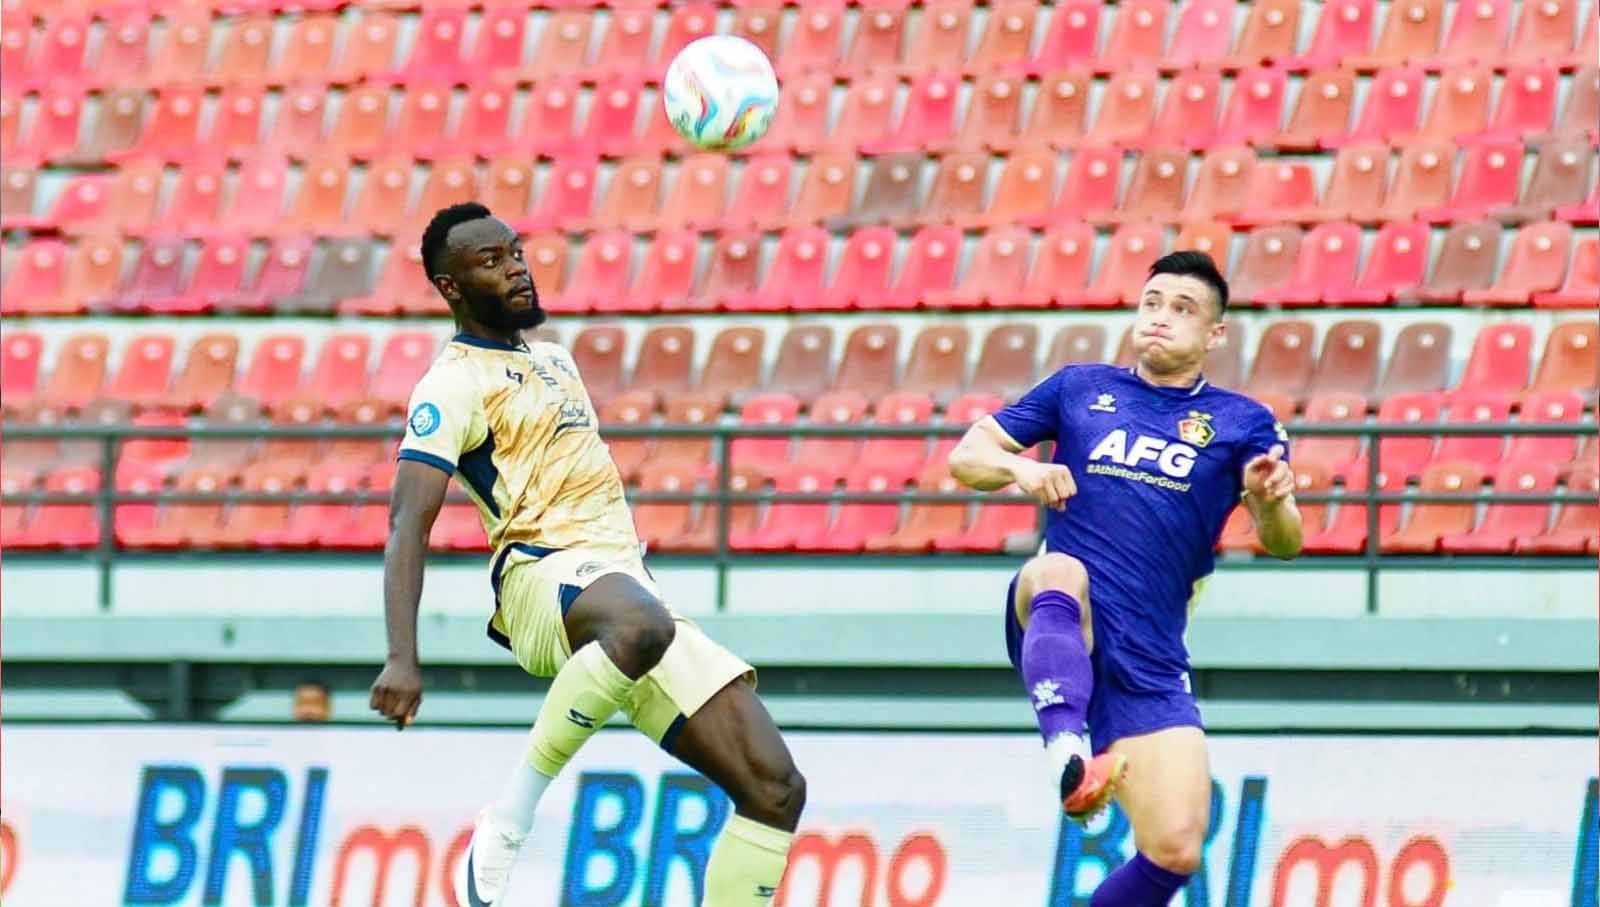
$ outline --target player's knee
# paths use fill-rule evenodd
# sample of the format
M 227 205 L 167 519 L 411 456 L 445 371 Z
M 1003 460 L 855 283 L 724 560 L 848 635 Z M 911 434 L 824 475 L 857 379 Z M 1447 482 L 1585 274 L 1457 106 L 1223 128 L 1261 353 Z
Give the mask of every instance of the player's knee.
M 1146 850 L 1147 858 L 1167 871 L 1183 875 L 1191 875 L 1198 871 L 1201 864 L 1204 834 L 1204 824 L 1194 824 L 1176 827 L 1155 837 Z
M 797 827 L 806 802 L 806 780 L 796 767 L 791 764 L 776 770 L 760 771 L 740 810 L 756 821 L 791 832 Z
M 1089 579 L 1087 570 L 1080 560 L 1069 555 L 1053 552 L 1035 557 L 1026 563 L 1022 569 L 1020 582 L 1029 592 L 1030 596 L 1047 589 L 1061 590 L 1082 601 L 1088 595 Z
M 670 616 L 661 608 L 641 608 L 624 619 L 615 622 L 605 635 L 609 637 L 607 646 L 625 654 L 626 661 L 648 670 L 659 662 L 675 638 L 676 628 Z

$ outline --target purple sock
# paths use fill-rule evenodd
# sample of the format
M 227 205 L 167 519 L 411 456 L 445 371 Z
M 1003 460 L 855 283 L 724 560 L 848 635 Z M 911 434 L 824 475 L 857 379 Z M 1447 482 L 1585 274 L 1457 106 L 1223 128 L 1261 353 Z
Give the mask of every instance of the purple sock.
M 1174 873 L 1153 863 L 1142 853 L 1136 853 L 1134 858 L 1110 874 L 1095 891 L 1090 900 L 1090 907 L 1166 907 L 1174 894 L 1187 883 L 1189 876 Z
M 1089 701 L 1093 688 L 1093 673 L 1081 626 L 1080 605 L 1072 596 L 1058 590 L 1046 590 L 1033 597 L 1021 652 L 1021 667 L 1024 683 L 1034 708 L 1041 733 L 1047 742 L 1064 732 L 1080 735 L 1084 734 Z

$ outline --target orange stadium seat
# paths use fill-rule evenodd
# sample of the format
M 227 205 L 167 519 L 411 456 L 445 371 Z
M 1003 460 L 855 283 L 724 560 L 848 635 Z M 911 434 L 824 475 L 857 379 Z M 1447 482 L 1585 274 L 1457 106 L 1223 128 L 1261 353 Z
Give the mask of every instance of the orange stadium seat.
M 933 290 L 926 295 L 925 304 L 933 309 L 970 309 L 992 305 L 994 300 L 1013 295 L 1021 291 L 1028 274 L 1028 231 L 1018 227 L 997 227 L 983 235 L 958 286 L 949 290 Z
M 1354 143 L 1402 141 L 1413 136 L 1418 126 L 1425 83 L 1425 74 L 1419 67 L 1401 67 L 1380 71 L 1371 79 L 1362 108 L 1353 128 L 1342 134 L 1321 136 L 1321 143 L 1324 148 L 1337 147 Z
M 1450 28 L 1440 48 L 1436 63 L 1449 63 L 1465 61 L 1478 62 L 1492 62 L 1503 58 L 1506 41 L 1510 28 L 1512 9 L 1512 0 L 1480 0 L 1469 7 L 1458 7 Z
M 927 439 L 923 437 L 874 437 L 869 433 L 864 441 L 855 467 L 849 470 L 849 481 L 854 484 L 875 478 L 883 479 L 886 486 L 901 486 L 911 481 L 923 466 L 927 455 Z M 925 425 L 932 422 L 934 406 L 932 399 L 925 395 L 897 391 L 881 397 L 874 409 L 873 417 L 875 424 L 896 426 Z
M 864 309 L 910 309 L 931 304 L 930 299 L 935 293 L 951 291 L 954 286 L 962 236 L 957 228 L 946 226 L 928 226 L 918 231 L 912 238 L 899 272 L 892 286 L 885 290 L 865 291 L 857 296 L 857 306 Z
M 1157 224 L 1125 224 L 1111 236 L 1107 253 L 1093 282 L 1087 289 L 1058 291 L 1054 297 L 1055 304 L 1062 306 L 1092 308 L 1113 307 L 1129 303 L 1146 278 L 1149 268 L 1163 252 L 1163 230 Z
M 1291 458 L 1297 470 L 1307 463 L 1318 463 L 1334 474 L 1345 474 L 1361 459 L 1364 447 L 1364 439 L 1357 435 L 1347 436 L 1325 436 L 1296 438 L 1293 443 Z M 1306 424 L 1323 426 L 1343 424 L 1360 425 L 1366 421 L 1366 399 L 1359 394 L 1343 392 L 1312 395 L 1307 403 L 1304 417 Z
M 1445 0 L 1406 0 L 1388 7 L 1382 29 L 1371 53 L 1343 58 L 1343 64 L 1359 71 L 1368 72 L 1391 66 L 1422 63 L 1433 58 L 1437 52 L 1445 18 Z
M 1475 464 L 1486 471 L 1493 471 L 1503 459 L 1505 436 L 1496 434 L 1476 436 L 1443 436 L 1432 460 L 1433 464 L 1463 462 Z M 1450 399 L 1448 422 L 1454 425 L 1481 423 L 1504 423 L 1510 421 L 1511 401 L 1509 397 L 1487 393 L 1453 394 Z
M 1381 439 L 1379 443 L 1379 466 L 1384 475 L 1395 477 L 1398 485 L 1419 478 L 1422 470 L 1433 458 L 1435 439 L 1427 436 L 1395 436 Z M 1378 409 L 1377 418 L 1378 423 L 1436 423 L 1442 420 L 1442 411 L 1436 394 L 1406 394 L 1389 397 Z M 1365 474 L 1366 465 L 1364 460 L 1351 468 L 1353 473 Z
M 508 152 L 490 156 L 488 170 L 480 190 L 482 203 L 509 224 L 519 223 L 525 220 L 529 212 L 535 173 L 535 165 L 516 153 Z
M 1302 80 L 1296 102 L 1282 131 L 1272 138 L 1271 143 L 1282 150 L 1307 152 L 1316 150 L 1324 140 L 1345 135 L 1348 131 L 1355 95 L 1355 73 L 1345 68 L 1326 68 L 1311 72 Z
M 187 412 L 203 412 L 233 387 L 239 352 L 239 338 L 232 333 L 216 332 L 198 335 L 188 346 L 183 367 L 173 380 L 170 390 L 159 399 L 159 405 Z
M 628 391 L 612 399 L 598 413 L 603 436 L 608 426 L 616 425 L 637 426 L 649 424 L 654 411 L 653 396 L 647 391 Z M 606 437 L 607 449 L 624 482 L 632 482 L 647 462 L 655 445 L 655 439 L 646 437 Z
M 719 517 L 716 506 L 702 506 L 687 532 L 680 536 L 661 540 L 660 550 L 667 551 L 704 553 L 718 549 Z M 760 509 L 758 504 L 735 504 L 727 507 L 727 526 L 730 537 L 735 533 L 747 532 L 756 525 Z M 734 469 L 729 478 L 729 489 L 737 494 L 758 492 L 764 480 L 759 474 Z
M 254 236 L 266 236 L 276 231 L 281 222 L 285 205 L 285 194 L 289 173 L 288 161 L 281 156 L 273 155 L 248 159 L 239 168 L 231 196 L 221 220 L 229 231 Z M 371 181 L 374 177 L 369 169 L 367 179 Z
M 861 4 L 856 29 L 838 71 L 853 78 L 877 72 L 893 72 L 900 67 L 907 15 L 906 5 L 898 0 L 880 0 Z M 734 32 L 761 45 L 771 58 L 776 52 L 777 29 L 772 26 L 781 20 L 781 9 L 757 9 L 741 8 L 737 14 L 739 21 Z M 762 27 L 753 36 L 751 26 L 758 24 Z
M 1600 474 L 1592 466 L 1574 471 L 1566 481 L 1567 491 L 1579 499 L 1561 504 L 1549 532 L 1541 531 L 1518 536 L 1515 541 L 1516 552 L 1536 555 L 1567 554 L 1575 555 L 1595 551 L 1600 534 L 1600 507 L 1596 507 L 1595 500 L 1600 494 Z
M 1154 69 L 1131 66 L 1117 69 L 1105 86 L 1100 108 L 1083 141 L 1092 146 L 1138 147 L 1153 125 L 1156 110 L 1158 75 Z M 1140 15 L 1130 11 L 1128 15 Z
M 1106 215 L 1096 215 L 1089 218 L 1094 222 L 1108 221 L 1115 223 L 1146 220 L 1169 222 L 1177 219 L 1183 207 L 1188 154 L 1180 149 L 1148 145 L 1140 152 L 1136 169 L 1119 207 Z
M 733 326 L 720 329 L 713 339 L 707 357 L 692 393 L 696 397 L 712 401 L 715 409 L 719 410 L 743 391 L 752 390 L 761 385 L 766 337 L 764 329 L 758 326 Z M 672 399 L 686 395 L 668 395 L 669 406 Z
M 725 296 L 725 305 L 730 311 L 753 312 L 771 312 L 807 308 L 808 301 L 821 296 L 827 257 L 828 233 L 819 227 L 791 228 L 783 234 L 760 287 L 752 292 Z
M 687 503 L 648 502 L 632 502 L 631 509 L 638 536 L 650 550 L 661 548 L 665 542 L 685 535 L 689 528 L 692 505 Z M 639 472 L 638 491 L 646 493 L 686 493 L 694 490 L 697 480 L 697 472 L 675 464 L 651 463 Z
M 86 75 L 93 84 L 100 87 L 135 82 L 142 78 L 149 66 L 148 49 L 151 30 L 151 10 L 134 7 L 108 10 L 103 19 L 104 29 L 98 54 L 90 71 Z
M 727 456 L 732 468 L 769 478 L 784 474 L 788 468 L 790 441 L 789 437 L 736 437 L 729 443 Z M 765 393 L 749 399 L 740 409 L 739 422 L 744 425 L 789 425 L 797 421 L 801 401 L 784 393 Z
M 319 85 L 302 85 L 286 89 L 281 96 L 276 119 L 262 151 L 277 155 L 300 156 L 312 149 L 321 147 L 328 94 L 326 87 Z
M 869 553 L 893 552 L 898 553 L 915 553 L 931 551 L 937 539 L 959 537 L 966 525 L 967 506 L 963 504 L 941 503 L 912 504 L 902 525 L 895 531 L 882 535 L 867 537 L 864 548 Z M 958 493 L 962 489 L 942 462 L 929 465 L 918 478 L 917 491 L 925 493 Z
M 1073 154 L 1061 189 L 1049 214 L 1043 217 L 1030 216 L 1022 219 L 1023 223 L 1030 226 L 1048 226 L 1110 214 L 1116 207 L 1118 186 L 1123 154 L 1114 148 L 1083 148 Z
M 1371 51 L 1377 4 L 1372 0 L 1338 0 L 1323 6 L 1315 31 L 1306 50 L 1286 61 L 1290 68 L 1302 70 L 1337 64 L 1347 57 L 1367 55 Z
M 1253 172 L 1248 204 L 1230 220 L 1241 227 L 1278 224 L 1299 219 L 1300 213 L 1315 210 L 1318 206 L 1317 192 L 1314 173 L 1306 163 L 1281 160 L 1259 163 Z
M 972 89 L 971 97 L 960 117 L 961 127 L 953 136 L 928 142 L 925 147 L 937 152 L 988 150 L 1002 154 L 1016 146 L 1023 85 L 1021 77 L 1001 72 L 981 75 Z
M 1535 4 L 1523 4 L 1514 32 L 1506 48 L 1506 60 L 1515 63 L 1562 59 L 1573 49 L 1572 40 L 1577 27 L 1579 0 L 1549 0 Z
M 1314 340 L 1315 336 L 1314 328 L 1309 321 L 1286 319 L 1273 322 L 1267 326 L 1259 342 L 1249 378 L 1241 390 L 1251 396 L 1262 393 L 1280 394 L 1297 400 L 1303 395 L 1315 370 Z
M 1493 77 L 1490 67 L 1484 64 L 1456 64 L 1441 74 L 1431 107 L 1421 129 L 1412 138 L 1447 141 L 1457 141 L 1481 133 L 1489 122 L 1491 93 Z
M 1564 222 L 1528 224 L 1519 230 L 1514 240 L 1503 272 L 1493 285 L 1481 290 L 1465 290 L 1462 295 L 1463 302 L 1470 305 L 1527 306 L 1535 293 L 1552 291 L 1558 288 L 1566 271 L 1572 240 L 1573 228 Z
M 290 521 L 290 506 L 287 502 L 275 503 L 233 503 L 223 515 L 219 526 L 206 534 L 210 537 L 199 542 L 224 549 L 248 549 L 256 547 L 261 541 L 285 530 Z M 298 477 L 290 473 L 262 472 L 251 475 L 242 488 L 249 493 L 280 494 L 293 491 Z
M 82 312 L 86 305 L 114 298 L 122 285 L 121 278 L 124 242 L 118 236 L 87 236 L 79 239 L 67 266 L 65 293 L 53 311 L 58 314 Z
M 858 79 L 851 83 L 851 92 L 834 130 L 829 130 L 829 102 L 833 81 L 829 74 L 815 72 L 786 78 L 784 102 L 780 105 L 768 134 L 762 138 L 763 144 L 777 151 L 813 153 L 825 142 L 836 139 L 853 144 L 852 104 L 864 104 L 856 97 L 874 86 L 876 94 L 869 112 L 863 110 L 861 116 L 881 117 L 882 125 L 873 135 L 881 135 L 887 124 L 893 101 L 893 83 L 870 78 Z
M 977 225 L 988 228 L 1007 226 L 1019 223 L 1043 222 L 1050 208 L 1053 192 L 1056 153 L 1046 149 L 1032 148 L 1015 151 L 1009 154 L 999 177 L 994 194 L 986 210 L 976 219 Z
M 1300 228 L 1292 225 L 1260 226 L 1251 232 L 1239 261 L 1233 270 L 1230 280 L 1230 299 L 1242 304 L 1266 304 L 1293 279 L 1303 239 Z
M 807 540 L 812 550 L 844 553 L 862 551 L 867 539 L 892 533 L 899 524 L 900 504 L 847 503 L 841 504 L 833 522 L 826 533 L 819 537 Z M 845 487 L 846 492 L 858 494 L 895 492 L 906 484 L 897 474 L 863 468 L 848 478 Z
M 719 222 L 723 213 L 729 175 L 729 166 L 727 156 L 709 153 L 696 155 L 684 160 L 678 168 L 676 178 L 654 226 L 662 230 L 690 229 L 701 230 L 714 228 Z
M 647 252 L 638 276 L 625 296 L 601 299 L 595 308 L 602 312 L 620 311 L 635 312 L 681 309 L 692 292 L 696 266 L 697 236 L 685 230 L 658 233 Z
M 208 81 L 225 86 L 243 83 L 259 82 L 267 79 L 274 37 L 274 16 L 265 12 L 248 12 L 232 21 L 225 20 L 226 31 L 216 64 L 208 73 Z
M 1574 391 L 1588 395 L 1592 404 L 1600 378 L 1600 326 L 1592 321 L 1571 321 L 1557 324 L 1549 333 L 1534 379 L 1529 388 L 1530 392 Z
M 851 232 L 831 281 L 817 298 L 812 308 L 817 310 L 838 311 L 861 307 L 864 299 L 887 293 L 890 285 L 896 236 L 894 230 L 888 227 L 868 227 Z
M 396 50 L 401 26 L 400 17 L 391 12 L 373 9 L 364 9 L 352 27 L 345 29 L 341 54 L 334 66 L 330 81 L 341 84 L 349 84 L 366 78 L 390 74 L 396 65 Z
M 996 552 L 1012 550 L 1012 546 L 1030 549 L 1036 547 L 1038 536 L 1039 505 L 1021 495 L 1014 486 L 1009 486 L 1000 496 L 1015 499 L 1017 503 L 980 503 L 975 516 L 967 528 L 958 535 L 935 538 L 934 550 L 974 553 Z
M 845 17 L 845 3 L 841 0 L 821 0 L 808 4 L 794 23 L 794 27 L 776 62 L 780 74 L 786 76 L 816 70 L 832 70 L 838 65 Z
M 834 391 L 853 390 L 862 393 L 870 400 L 879 398 L 897 389 L 900 329 L 891 323 L 868 323 L 855 328 L 848 337 L 829 389 Z
M 1239 69 L 1273 60 L 1284 60 L 1293 56 L 1300 27 L 1300 18 L 1303 4 L 1290 0 L 1262 0 L 1250 4 L 1248 14 L 1231 52 L 1222 62 L 1225 68 Z
M 1211 149 L 1203 159 L 1183 211 L 1183 219 L 1187 222 L 1231 219 L 1241 211 L 1249 200 L 1249 193 L 1257 163 L 1255 152 L 1247 147 L 1226 147 Z
M 1442 538 L 1470 532 L 1474 522 L 1475 505 L 1468 503 L 1421 503 L 1413 505 L 1408 519 L 1394 531 L 1387 534 L 1380 540 L 1384 553 L 1428 554 L 1438 552 Z M 1419 490 L 1427 494 L 1478 493 L 1483 483 L 1483 472 L 1475 465 L 1464 463 L 1441 463 L 1428 467 L 1423 474 Z
M 614 324 L 587 325 L 572 341 L 570 349 L 579 372 L 584 378 L 585 386 L 596 408 L 602 408 L 610 399 L 623 391 L 626 386 L 625 368 L 626 336 L 622 328 Z
M 105 379 L 106 363 L 110 350 L 109 341 L 105 335 L 98 333 L 78 333 L 68 337 L 58 348 L 53 368 L 38 394 L 37 403 L 59 411 L 76 412 L 98 396 Z
M 19 262 L 0 287 L 0 314 L 10 315 L 33 314 L 66 314 L 82 310 L 82 300 L 74 300 L 68 296 L 68 247 L 66 243 L 53 239 L 35 239 L 28 243 L 19 254 Z
M 1022 65 L 1027 59 L 1040 4 L 1032 0 L 998 0 L 989 5 L 987 22 L 970 57 L 966 60 L 966 70 L 971 73 L 983 73 L 1001 69 L 1013 69 Z
M 541 29 L 527 67 L 521 70 L 519 78 L 540 85 L 557 76 L 584 71 L 594 25 L 601 20 L 588 10 L 555 9 L 550 12 Z
M 17 549 L 74 549 L 87 548 L 99 543 L 101 534 L 99 509 L 94 503 L 79 504 L 39 504 L 18 536 L 7 541 L 8 546 Z M 101 479 L 97 470 L 90 468 L 72 468 L 54 471 L 45 479 L 44 492 L 88 495 L 99 491 Z
M 205 236 L 216 230 L 221 215 L 223 194 L 226 178 L 226 167 L 223 161 L 194 161 L 182 166 L 174 192 L 164 211 L 142 230 L 130 231 L 136 233 L 196 236 Z
M 1119 5 L 1109 34 L 1095 63 L 1097 71 L 1107 73 L 1126 67 L 1154 65 L 1160 62 L 1163 54 L 1169 5 L 1159 0 L 1133 0 Z
M 698 474 L 711 475 L 713 444 L 711 436 L 686 436 L 677 438 L 667 437 L 660 438 L 651 457 L 651 465 L 659 464 L 694 470 Z M 720 419 L 721 411 L 712 397 L 691 395 L 676 398 L 668 402 L 663 421 L 665 425 L 690 426 L 714 423 Z
M 857 161 L 853 153 L 830 153 L 816 154 L 812 157 L 795 199 L 786 216 L 785 222 L 793 228 L 828 222 L 845 216 L 849 213 L 853 196 Z
M 1090 78 L 1087 70 L 1069 69 L 1045 74 L 1040 81 L 1028 118 L 1018 140 L 1020 147 L 1047 147 L 1058 150 L 1077 147 L 1085 135 Z M 1076 16 L 1078 11 L 1057 15 Z
M 288 85 L 301 80 L 324 80 L 331 69 L 339 29 L 337 17 L 328 13 L 312 13 L 300 16 L 291 24 L 287 41 L 270 74 L 269 81 L 275 84 Z
M 633 372 L 628 387 L 629 391 L 647 394 L 652 410 L 664 399 L 683 394 L 691 387 L 695 346 L 695 335 L 692 328 L 681 325 L 663 325 L 650 328 L 641 339 Z
M 908 41 L 902 69 L 908 74 L 919 75 L 935 71 L 953 72 L 960 69 L 966 58 L 966 49 L 974 5 L 973 0 L 936 0 L 924 6 L 919 26 Z

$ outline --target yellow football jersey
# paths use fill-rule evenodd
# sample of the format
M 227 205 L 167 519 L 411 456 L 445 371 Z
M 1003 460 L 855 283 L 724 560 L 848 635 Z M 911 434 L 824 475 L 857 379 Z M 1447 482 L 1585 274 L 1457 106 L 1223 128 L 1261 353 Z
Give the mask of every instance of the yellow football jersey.
M 498 565 L 510 547 L 539 557 L 551 551 L 581 547 L 637 558 L 640 550 L 620 475 L 598 431 L 596 414 L 568 350 L 551 343 L 535 343 L 526 349 L 460 332 L 453 338 L 415 387 L 410 402 L 407 429 L 398 456 L 430 465 L 456 476 L 477 505 Z

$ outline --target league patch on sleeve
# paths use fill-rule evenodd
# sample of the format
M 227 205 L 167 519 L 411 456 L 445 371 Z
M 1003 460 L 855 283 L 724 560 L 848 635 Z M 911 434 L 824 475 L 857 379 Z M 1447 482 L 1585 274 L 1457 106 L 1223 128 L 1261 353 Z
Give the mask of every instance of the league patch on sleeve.
M 1273 430 L 1276 437 L 1279 441 L 1287 443 L 1289 441 L 1286 430 L 1281 422 L 1275 420 L 1273 424 Z
M 408 420 L 408 425 L 412 433 L 419 438 L 427 437 L 439 429 L 442 421 L 440 412 L 437 406 L 430 402 L 422 402 L 415 407 Z

